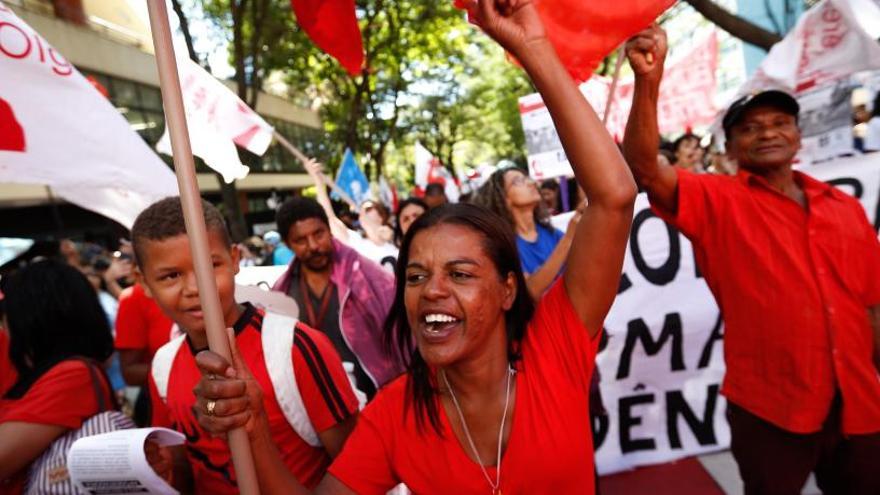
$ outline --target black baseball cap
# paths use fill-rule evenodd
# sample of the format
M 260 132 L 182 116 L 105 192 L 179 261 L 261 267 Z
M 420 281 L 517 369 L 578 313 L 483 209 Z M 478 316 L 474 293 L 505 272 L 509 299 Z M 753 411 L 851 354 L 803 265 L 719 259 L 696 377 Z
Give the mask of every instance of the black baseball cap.
M 725 132 L 725 135 L 729 135 L 731 129 L 742 117 L 746 111 L 759 106 L 771 106 L 779 109 L 797 118 L 799 114 L 800 108 L 796 99 L 786 92 L 779 90 L 766 90 L 768 91 L 757 92 L 744 96 L 732 103 L 726 112 L 722 121 L 722 126 Z

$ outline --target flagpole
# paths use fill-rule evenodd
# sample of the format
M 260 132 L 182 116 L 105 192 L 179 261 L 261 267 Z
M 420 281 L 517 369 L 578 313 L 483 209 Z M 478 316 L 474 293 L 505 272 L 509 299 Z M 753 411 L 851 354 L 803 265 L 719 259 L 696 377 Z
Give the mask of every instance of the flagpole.
M 292 144 L 282 135 L 277 130 L 273 130 L 273 135 L 284 148 L 296 158 L 305 164 L 309 159 L 305 154 Z M 322 172 L 321 175 L 325 184 L 326 184 L 346 202 L 354 209 L 357 210 L 358 206 L 355 201 L 332 180 L 332 179 Z
M 200 301 L 205 321 L 209 348 L 232 363 L 226 331 L 226 326 L 221 308 L 209 252 L 207 233 L 188 132 L 165 0 L 148 0 L 147 3 L 163 102 L 173 151 L 173 157 L 185 222 L 195 269 Z M 259 487 L 247 433 L 242 427 L 229 432 L 228 440 L 240 493 L 248 495 L 259 495 Z
M 618 84 L 623 61 L 625 57 L 625 44 L 622 44 L 618 49 L 614 72 L 609 92 L 603 117 L 603 124 L 607 124 L 608 119 L 610 115 L 610 111 L 615 99 L 616 88 Z

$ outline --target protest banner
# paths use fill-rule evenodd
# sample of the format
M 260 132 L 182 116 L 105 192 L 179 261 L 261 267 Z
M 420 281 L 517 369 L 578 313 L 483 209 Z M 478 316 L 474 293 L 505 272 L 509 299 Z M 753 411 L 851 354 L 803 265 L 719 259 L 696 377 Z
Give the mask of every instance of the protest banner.
M 48 42 L 4 5 L 0 3 L 0 129 L 0 182 L 46 185 L 54 194 L 76 205 L 112 219 L 129 228 L 138 213 L 153 202 L 177 192 L 173 173 L 129 125 L 116 108 L 103 96 Z
M 179 57 L 177 63 L 186 113 L 190 140 L 193 153 L 203 159 L 207 165 L 222 175 L 225 182 L 230 183 L 235 180 L 244 178 L 250 170 L 241 163 L 236 147 L 240 146 L 257 155 L 263 155 L 272 141 L 274 129 L 227 87 L 210 74 L 186 57 Z M 172 155 L 169 131 L 167 125 L 164 134 L 156 145 L 158 152 Z
M 607 415 L 596 426 L 597 467 L 600 474 L 612 473 L 642 465 L 660 463 L 729 448 L 730 434 L 725 415 L 726 401 L 719 393 L 724 374 L 723 347 L 724 328 L 719 310 L 695 263 L 692 246 L 686 238 L 651 212 L 646 196 L 643 192 L 637 197 L 631 234 L 618 295 L 605 322 L 607 343 L 597 356 L 597 368 L 601 374 L 600 384 Z M 860 199 L 873 226 L 878 226 L 880 214 L 880 154 L 842 159 L 801 169 L 806 173 L 836 186 Z M 570 214 L 554 217 L 554 226 L 564 229 Z
M 696 126 L 711 124 L 718 111 L 714 99 L 716 87 L 716 70 L 718 66 L 718 36 L 713 32 L 686 55 L 666 68 L 661 86 L 658 107 L 658 125 L 660 132 L 666 134 L 679 133 Z M 571 176 L 572 172 L 549 114 L 538 93 L 520 98 L 520 110 L 526 142 L 530 175 L 537 180 L 562 176 Z M 609 78 L 595 76 L 580 86 L 581 92 L 600 116 L 607 112 L 606 126 L 611 136 L 620 141 L 623 137 L 631 106 L 634 87 L 633 78 L 619 82 L 614 89 L 614 97 L 609 107 L 609 95 L 613 81 Z
M 800 104 L 803 123 L 803 147 L 798 158 L 803 164 L 827 160 L 853 151 L 851 111 L 849 96 L 852 89 L 851 76 L 860 71 L 880 69 L 880 47 L 868 30 L 876 33 L 880 28 L 880 4 L 866 0 L 823 0 L 802 15 L 794 29 L 780 42 L 774 45 L 755 73 L 737 93 L 736 98 L 765 89 L 780 89 L 795 95 Z M 713 125 L 713 132 L 722 144 L 724 139 L 719 117 Z

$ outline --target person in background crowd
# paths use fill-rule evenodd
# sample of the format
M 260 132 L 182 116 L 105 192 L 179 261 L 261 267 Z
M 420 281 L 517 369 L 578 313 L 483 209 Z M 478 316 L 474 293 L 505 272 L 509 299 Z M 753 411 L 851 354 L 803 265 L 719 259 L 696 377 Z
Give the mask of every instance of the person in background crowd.
M 880 494 L 880 379 L 880 244 L 857 199 L 791 168 L 801 143 L 797 101 L 785 92 L 771 90 L 742 97 L 727 109 L 722 124 L 727 140 L 727 152 L 740 166 L 736 177 L 700 174 L 680 168 L 659 166 L 655 157 L 658 143 L 657 102 L 667 49 L 665 33 L 655 25 L 630 40 L 625 49 L 635 74 L 634 99 L 624 140 L 625 154 L 636 177 L 648 193 L 654 211 L 692 241 L 698 265 L 723 314 L 726 371 L 722 391 L 727 397 L 732 450 L 748 494 L 800 494 L 810 472 L 815 472 L 820 489 L 827 494 Z
M 348 206 L 348 205 L 342 202 L 336 202 L 335 212 L 337 210 L 337 216 L 340 220 L 348 229 L 353 230 L 357 230 L 358 218 L 354 213 Z
M 542 182 L 540 186 L 540 193 L 544 206 L 547 211 L 548 215 L 552 216 L 560 213 L 562 209 L 561 204 L 561 197 L 559 184 L 556 179 L 547 179 Z
M 363 255 L 392 272 L 397 258 L 397 248 L 393 243 L 393 229 L 387 225 L 389 216 L 386 209 L 381 204 L 371 200 L 366 200 L 360 205 L 359 222 L 363 233 L 350 229 L 335 215 L 330 198 L 327 193 L 321 164 L 314 160 L 310 160 L 304 165 L 316 186 L 316 193 L 317 201 L 323 209 L 329 222 L 333 236 L 356 250 Z
M 387 315 L 393 298 L 394 278 L 390 273 L 354 249 L 334 238 L 325 209 L 313 199 L 299 197 L 286 201 L 277 212 L 276 223 L 285 236 L 285 242 L 297 255 L 285 273 L 272 288 L 289 295 L 296 300 L 300 310 L 299 316 L 302 321 L 326 334 L 351 372 L 359 390 L 371 398 L 377 389 L 399 374 L 402 370 L 383 348 L 381 325 Z
M 394 239 L 395 245 L 399 247 L 405 234 L 416 219 L 428 211 L 428 206 L 422 199 L 415 197 L 410 197 L 400 202 L 395 216 L 394 233 Z
M 550 224 L 550 218 L 534 180 L 516 166 L 502 167 L 495 171 L 477 193 L 476 202 L 504 218 L 515 233 L 519 255 L 526 278 L 528 289 L 533 299 L 538 300 L 552 284 L 560 273 L 567 257 L 580 215 L 576 213 L 564 234 Z
M 113 328 L 117 317 L 118 309 L 118 300 L 102 289 L 103 283 L 99 268 L 94 264 L 84 264 L 82 270 L 87 279 L 98 295 L 99 301 L 106 316 L 108 323 L 111 327 L 111 334 L 115 335 Z M 123 398 L 124 389 L 126 385 L 121 369 L 121 363 L 118 354 L 114 353 L 106 370 L 113 389 L 119 398 Z M 100 258 L 93 260 L 100 267 L 102 264 Z
M 675 158 L 674 153 L 670 151 L 663 148 L 660 148 L 658 152 L 658 163 L 662 166 L 670 166 L 675 162 Z
M 672 146 L 675 159 L 673 164 L 680 168 L 693 171 L 697 173 L 703 173 L 704 171 L 702 160 L 704 155 L 704 151 L 700 146 L 700 137 L 691 133 L 686 133 L 674 141 Z
M 450 203 L 446 195 L 444 185 L 437 182 L 433 182 L 428 184 L 425 188 L 424 198 L 423 198 L 429 209 L 431 209 Z
M 874 100 L 870 118 L 867 125 L 863 142 L 863 148 L 865 153 L 880 151 L 880 93 L 879 91 Z
M 871 113 L 868 109 L 866 104 L 858 104 L 853 110 L 853 148 L 861 152 L 864 152 L 864 139 L 867 133 L 868 123 L 872 117 Z
M 134 407 L 134 420 L 140 427 L 149 423 L 149 393 L 146 387 L 152 359 L 158 349 L 170 340 L 172 335 L 173 322 L 163 314 L 161 310 L 151 298 L 146 295 L 141 281 L 137 284 L 124 290 L 120 297 L 115 323 L 116 332 L 114 345 L 119 354 L 122 373 L 126 383 L 130 386 L 140 388 Z
M 263 234 L 263 239 L 265 242 L 272 261 L 270 265 L 279 266 L 283 266 L 289 264 L 294 257 L 294 253 L 286 245 L 283 241 L 282 235 L 275 231 L 270 231 Z
M 551 113 L 577 179 L 591 200 L 581 219 L 565 275 L 537 304 L 528 294 L 512 233 L 502 218 L 472 203 L 437 207 L 415 221 L 402 243 L 394 306 L 386 325 L 387 340 L 407 357 L 408 373 L 382 389 L 363 412 L 356 428 L 316 492 L 323 494 L 384 494 L 401 482 L 415 493 L 593 493 L 594 471 L 588 412 L 589 381 L 603 321 L 616 295 L 632 217 L 636 187 L 615 144 L 557 57 L 546 36 L 534 4 L 526 0 L 481 0 L 471 16 L 528 70 Z M 258 402 L 246 399 L 259 391 L 243 370 L 244 379 L 229 379 L 230 363 L 209 351 L 196 356 L 204 377 L 196 392 L 200 402 L 214 401 L 224 417 L 199 415 L 199 421 L 207 430 L 220 434 L 235 426 L 248 427 L 261 490 L 266 493 L 309 493 L 278 464 L 276 447 L 264 433 L 267 424 Z M 209 374 L 224 378 L 209 381 Z
M 84 421 L 100 412 L 99 402 L 114 404 L 112 389 L 104 371 L 104 363 L 113 353 L 113 343 L 109 324 L 92 286 L 78 269 L 56 260 L 44 260 L 31 263 L 12 275 L 3 287 L 6 329 L 9 333 L 9 356 L 17 372 L 17 380 L 0 401 L 0 490 L 4 493 L 21 493 L 26 479 L 28 468 L 56 439 L 70 431 L 79 429 Z
M 194 493 L 218 495 L 238 493 L 228 446 L 224 439 L 209 436 L 195 421 L 194 409 L 199 407 L 193 393 L 199 374 L 194 361 L 195 354 L 208 347 L 205 325 L 180 198 L 170 197 L 154 203 L 138 215 L 132 227 L 132 238 L 137 253 L 138 271 L 145 290 L 167 316 L 179 326 L 185 335 L 171 341 L 156 353 L 149 381 L 154 426 L 174 428 L 187 436 L 186 445 L 173 447 L 173 457 L 183 462 L 173 476 L 176 487 L 187 490 L 186 465 L 191 469 Z M 277 331 L 289 331 L 285 358 L 289 359 L 295 385 L 275 394 L 267 394 L 259 401 L 271 417 L 270 437 L 282 452 L 282 468 L 308 486 L 313 486 L 320 480 L 331 460 L 340 450 L 357 418 L 358 405 L 340 361 L 329 340 L 315 330 L 289 319 L 279 322 L 296 328 L 271 328 Z M 233 342 L 242 352 L 242 365 L 258 371 L 260 386 L 268 391 L 273 388 L 269 359 L 264 353 L 263 338 L 270 316 L 252 305 L 236 303 L 234 277 L 238 270 L 238 250 L 231 242 L 222 215 L 212 204 L 202 201 L 208 244 L 222 315 Z M 306 427 L 315 438 L 311 442 L 301 434 Z M 215 407 L 209 406 L 206 411 L 213 413 Z M 276 366 L 283 366 L 282 362 L 271 362 Z

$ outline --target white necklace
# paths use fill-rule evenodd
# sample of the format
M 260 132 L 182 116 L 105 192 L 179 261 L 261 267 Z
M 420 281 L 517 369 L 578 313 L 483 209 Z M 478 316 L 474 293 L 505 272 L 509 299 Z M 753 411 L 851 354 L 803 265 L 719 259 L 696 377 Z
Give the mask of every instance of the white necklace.
M 515 370 L 508 364 L 508 371 L 506 393 L 505 406 L 499 430 L 496 466 L 496 478 L 494 482 L 490 478 L 469 431 L 469 429 L 456 396 L 452 387 L 446 376 L 445 370 L 441 370 L 442 377 L 447 388 L 449 389 L 452 400 L 460 419 L 467 440 L 475 456 L 486 479 L 492 490 L 492 495 L 502 495 L 500 489 L 501 465 L 501 457 L 503 433 L 509 405 L 511 382 L 511 377 L 515 374 Z

